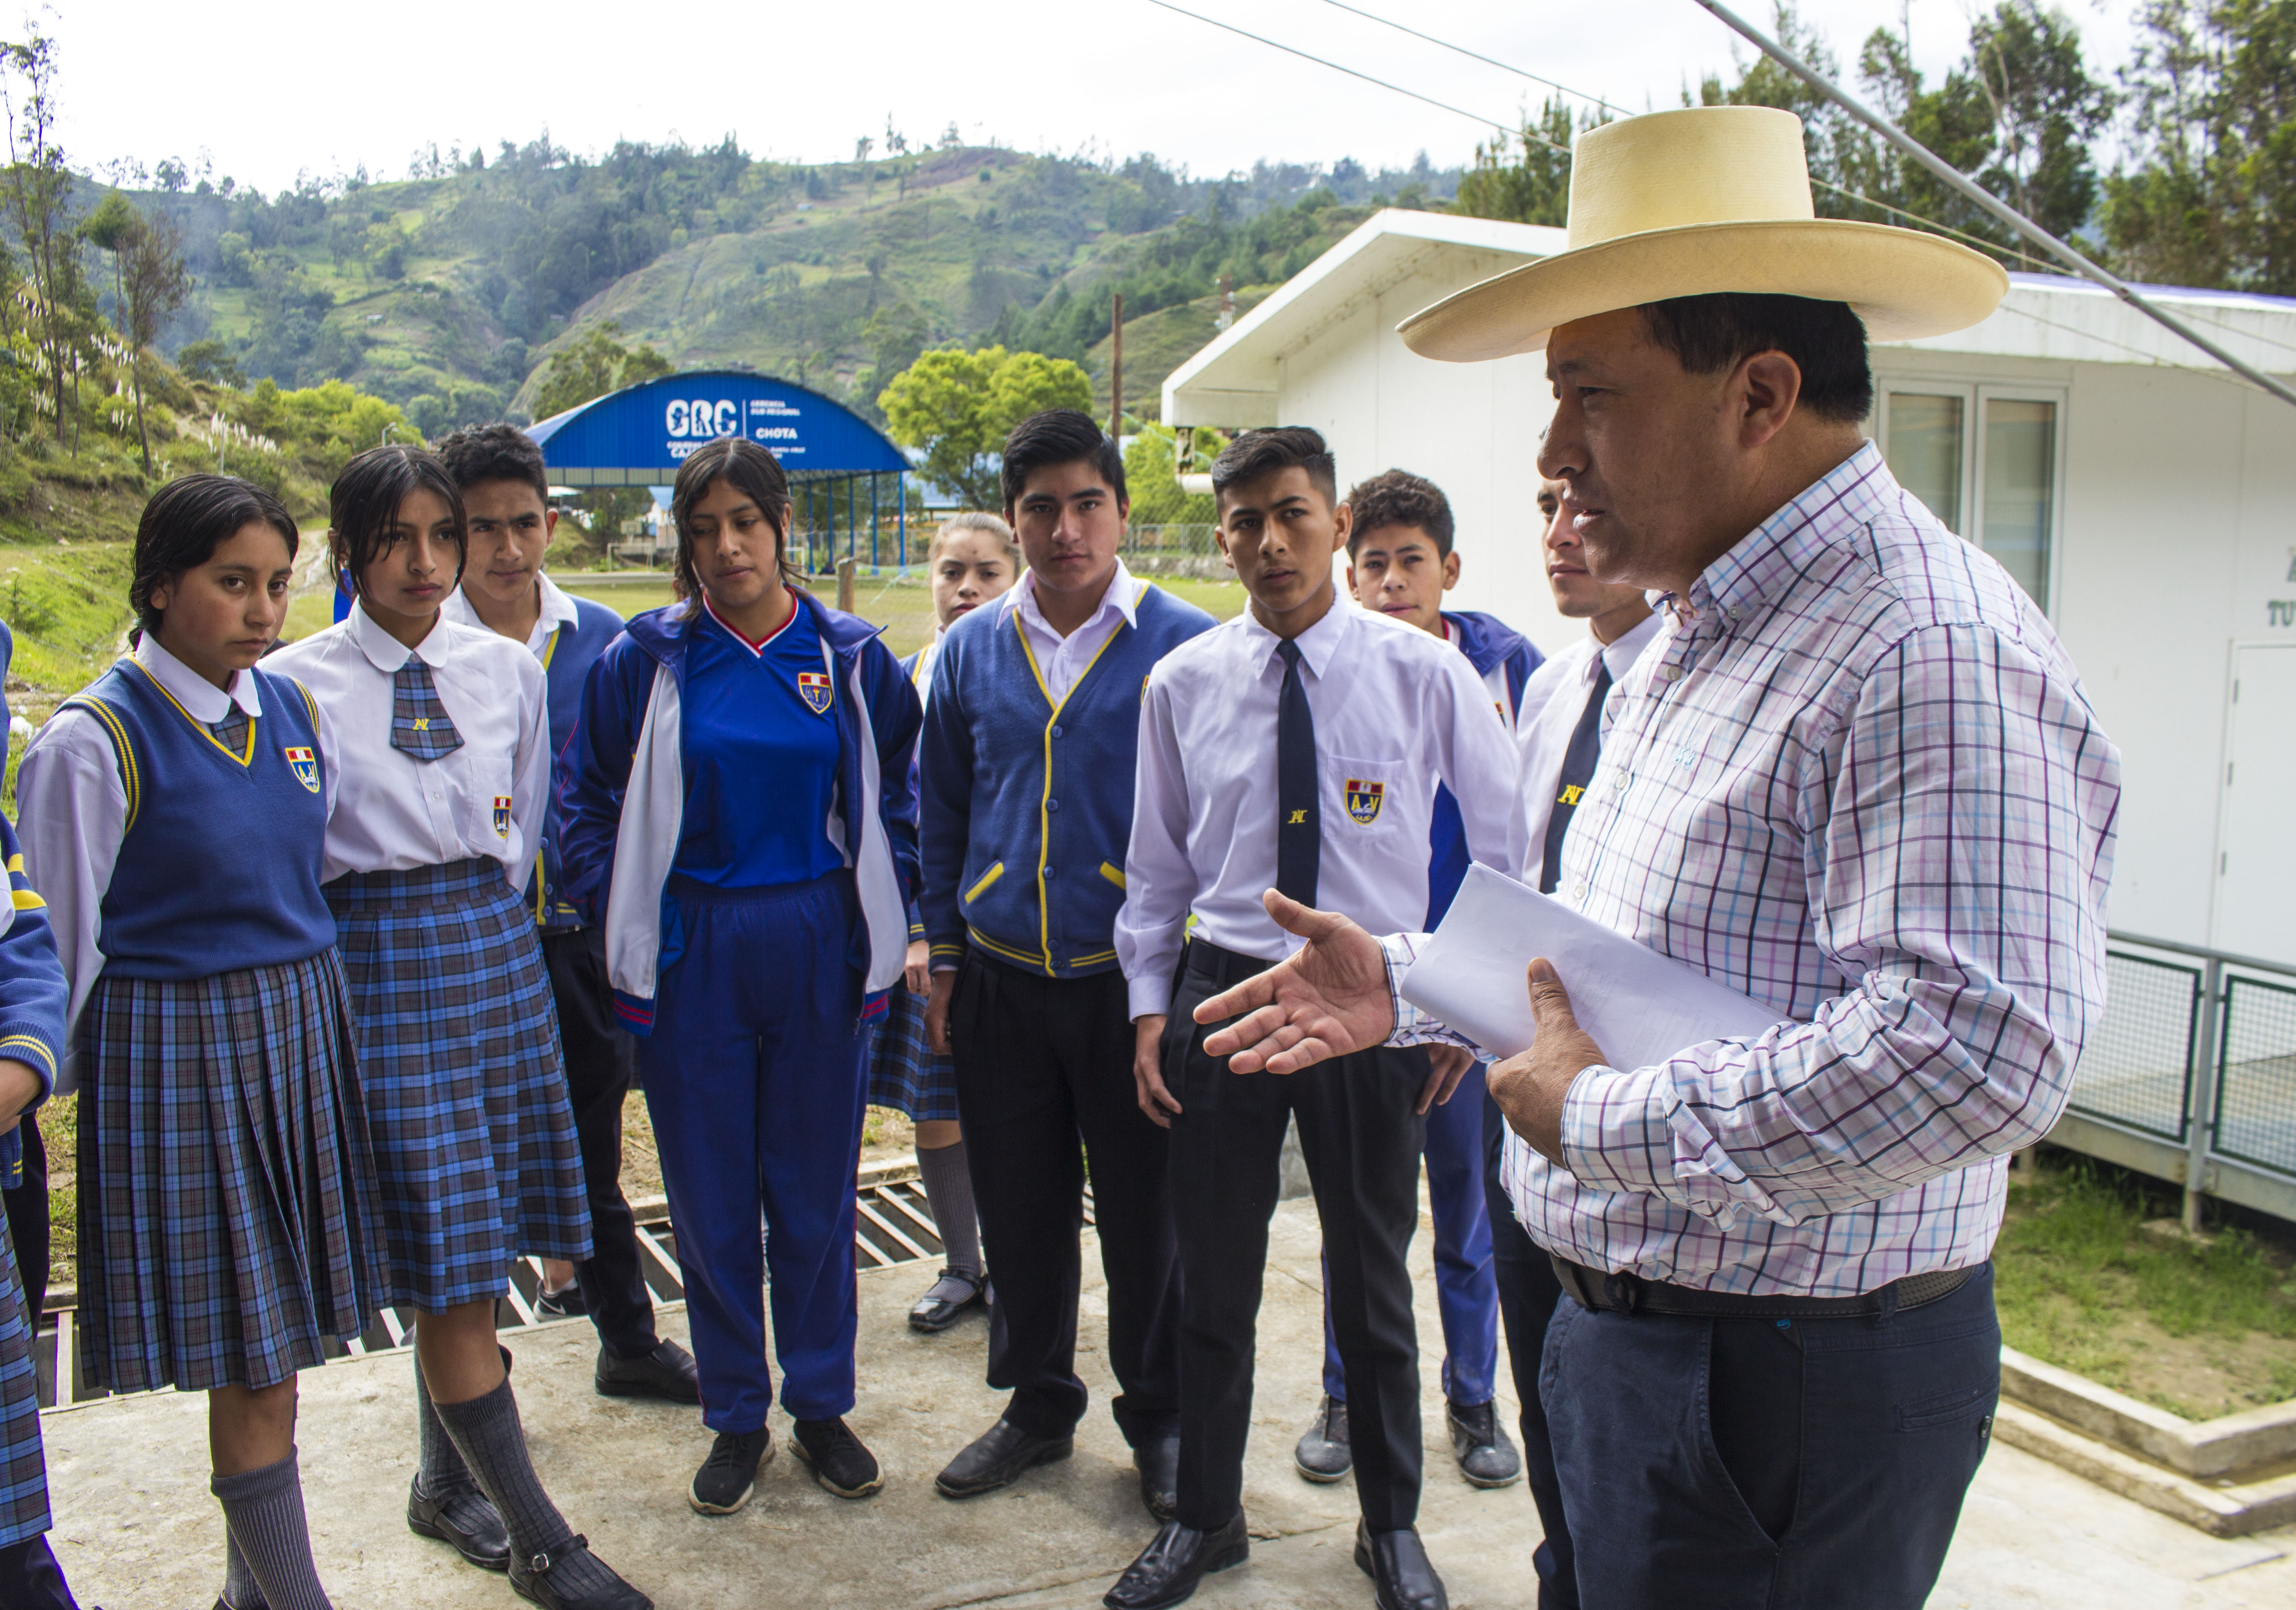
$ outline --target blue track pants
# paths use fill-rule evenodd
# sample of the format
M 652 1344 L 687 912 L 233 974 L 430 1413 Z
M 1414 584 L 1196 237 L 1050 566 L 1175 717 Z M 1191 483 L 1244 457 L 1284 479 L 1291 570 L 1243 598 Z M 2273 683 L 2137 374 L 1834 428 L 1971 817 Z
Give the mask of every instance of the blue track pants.
M 764 1288 L 770 1272 L 775 1353 L 782 1366 L 783 1407 L 799 1420 L 839 1418 L 854 1407 L 857 1319 L 855 1181 L 864 1110 L 867 1041 L 858 1024 L 864 978 L 846 960 L 852 925 L 861 919 L 850 874 L 840 871 L 807 884 L 727 892 L 671 878 L 685 949 L 659 982 L 653 1032 L 638 1042 L 643 1081 L 663 1167 L 708 1428 L 744 1434 L 762 1427 L 774 1396 L 764 1337 Z
M 1448 1102 L 1432 1107 L 1426 1116 L 1425 1162 L 1433 1227 L 1439 1312 L 1446 1348 L 1441 1380 L 1448 1401 L 1466 1407 L 1489 1402 L 1495 1396 L 1498 1299 L 1492 1259 L 1492 1238 L 1483 1181 L 1486 1064 L 1477 1062 L 1463 1078 Z M 1324 1391 L 1336 1401 L 1346 1402 L 1346 1386 L 1327 1301 L 1325 1304 Z

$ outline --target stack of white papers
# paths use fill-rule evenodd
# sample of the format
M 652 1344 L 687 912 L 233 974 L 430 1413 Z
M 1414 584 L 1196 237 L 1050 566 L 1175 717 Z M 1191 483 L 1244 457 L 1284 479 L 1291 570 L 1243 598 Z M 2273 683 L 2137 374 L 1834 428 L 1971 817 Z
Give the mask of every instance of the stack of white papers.
M 1660 1063 L 1689 1047 L 1716 1039 L 1756 1037 L 1783 1020 L 1775 1009 L 1620 935 L 1510 878 L 1474 863 L 1440 926 L 1400 983 L 1402 998 L 1470 1038 L 1496 1059 L 1529 1050 L 1537 1035 L 1525 976 L 1529 961 L 1542 955 L 1553 964 L 1569 995 L 1574 1016 L 1614 1068 L 1629 1069 Z

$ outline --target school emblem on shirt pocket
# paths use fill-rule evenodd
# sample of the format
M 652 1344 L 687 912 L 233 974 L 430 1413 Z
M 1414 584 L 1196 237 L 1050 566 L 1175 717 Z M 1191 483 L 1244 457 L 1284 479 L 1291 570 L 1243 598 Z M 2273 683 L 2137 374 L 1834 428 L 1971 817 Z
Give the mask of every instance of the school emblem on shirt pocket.
M 493 796 L 492 821 L 494 830 L 499 837 L 507 838 L 511 824 L 512 796 Z
M 1360 825 L 1368 826 L 1377 821 L 1384 803 L 1384 783 L 1377 780 L 1348 779 L 1345 783 L 1345 805 L 1349 817 Z
M 830 676 L 825 672 L 801 672 L 797 674 L 798 690 L 806 705 L 816 714 L 827 714 L 832 703 L 832 684 Z
M 321 781 L 317 759 L 313 748 L 306 747 L 285 747 L 283 752 L 292 773 L 307 790 L 316 794 L 321 792 Z

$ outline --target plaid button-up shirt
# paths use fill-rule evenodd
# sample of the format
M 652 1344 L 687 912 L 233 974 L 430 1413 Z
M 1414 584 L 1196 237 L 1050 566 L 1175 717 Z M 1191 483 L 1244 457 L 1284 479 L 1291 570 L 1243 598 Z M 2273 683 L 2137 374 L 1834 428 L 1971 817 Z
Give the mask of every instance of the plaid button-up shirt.
M 2007 1153 L 2039 1140 L 2064 1107 L 2079 1048 L 2103 1007 L 2106 903 L 2119 792 L 2119 763 L 2051 626 L 1997 562 L 1946 530 L 1894 479 L 1870 442 L 1720 557 L 1669 608 L 1672 626 L 1621 689 L 1596 772 L 1565 841 L 1558 896 L 1614 929 L 1749 993 L 1789 1020 L 1757 1039 L 1707 1042 L 1646 1068 L 1589 1067 L 1573 1083 L 1562 1114 L 1563 1167 L 1509 1135 L 1505 1181 L 1525 1227 L 1540 1245 L 1587 1265 L 1718 1291 L 1842 1295 L 1988 1257 L 2002 1221 Z M 1398 1043 L 1459 1038 L 1398 1000 Z M 1420 942 L 1401 935 L 1386 940 L 1392 981 Z

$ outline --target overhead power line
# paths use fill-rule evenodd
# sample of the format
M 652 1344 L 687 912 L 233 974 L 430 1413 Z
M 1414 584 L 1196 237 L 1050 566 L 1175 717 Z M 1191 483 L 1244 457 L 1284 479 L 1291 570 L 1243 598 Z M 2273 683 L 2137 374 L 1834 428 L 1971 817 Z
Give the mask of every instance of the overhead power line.
M 1573 88 L 1552 79 L 1416 29 L 1392 20 L 1339 0 L 1325 0 L 1326 4 L 1371 21 L 1570 95 L 1592 102 L 1603 110 L 1624 116 L 1632 114 L 1607 102 L 1603 97 Z

